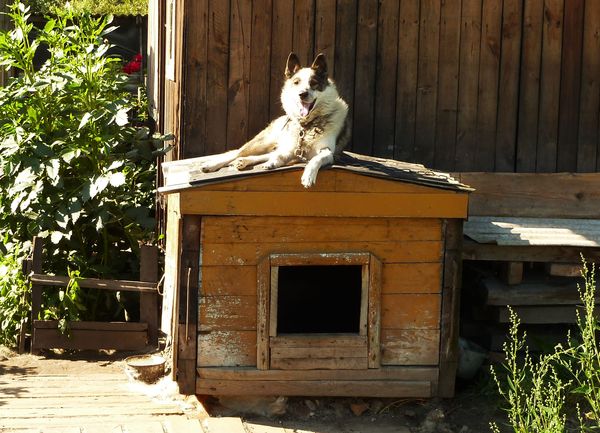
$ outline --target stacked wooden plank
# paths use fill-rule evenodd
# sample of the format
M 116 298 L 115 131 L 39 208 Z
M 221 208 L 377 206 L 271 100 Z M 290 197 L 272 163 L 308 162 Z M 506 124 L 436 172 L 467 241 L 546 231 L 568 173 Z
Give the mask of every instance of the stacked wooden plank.
M 576 323 L 576 311 L 581 303 L 578 288 L 584 282 L 581 275 L 582 257 L 588 262 L 600 262 L 600 206 L 599 202 L 600 174 L 514 174 L 473 173 L 459 175 L 460 180 L 476 188 L 470 199 L 469 219 L 464 226 L 465 240 L 462 258 L 481 263 L 495 262 L 500 272 L 482 277 L 478 287 L 487 316 L 501 323 L 509 322 L 509 305 L 517 312 L 522 323 L 531 325 L 568 324 Z

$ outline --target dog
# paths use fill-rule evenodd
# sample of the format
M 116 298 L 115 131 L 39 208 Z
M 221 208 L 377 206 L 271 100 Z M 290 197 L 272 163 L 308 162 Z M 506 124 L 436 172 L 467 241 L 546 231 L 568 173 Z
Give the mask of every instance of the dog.
M 343 150 L 350 140 L 350 125 L 348 117 L 348 105 L 340 96 L 333 81 L 328 75 L 326 59 L 324 54 L 317 55 L 310 67 L 302 67 L 296 54 L 292 52 L 288 57 L 285 69 L 285 80 L 281 94 L 281 101 L 285 114 L 272 122 L 251 140 L 238 149 L 208 157 L 201 167 L 203 172 L 212 172 L 229 165 L 241 170 L 263 163 L 267 170 L 298 162 L 306 162 L 300 183 L 307 189 L 316 183 L 317 175 L 320 168 L 333 162 L 334 156 Z

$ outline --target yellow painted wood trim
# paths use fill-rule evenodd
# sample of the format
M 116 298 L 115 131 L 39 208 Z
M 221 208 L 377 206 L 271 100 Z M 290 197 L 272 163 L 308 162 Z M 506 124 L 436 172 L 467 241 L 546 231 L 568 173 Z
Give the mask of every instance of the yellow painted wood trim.
M 283 216 L 320 216 L 343 217 L 423 217 L 446 218 L 463 218 L 467 217 L 468 195 L 460 193 L 422 194 L 366 193 L 300 192 L 287 192 L 213 191 L 194 190 L 181 192 L 181 214 L 218 215 L 260 215 Z

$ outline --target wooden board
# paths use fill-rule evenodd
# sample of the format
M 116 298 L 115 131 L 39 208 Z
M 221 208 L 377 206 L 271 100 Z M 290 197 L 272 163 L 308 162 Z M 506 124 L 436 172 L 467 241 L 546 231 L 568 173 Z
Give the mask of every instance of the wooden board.
M 225 296 L 218 296 L 200 297 L 199 302 L 199 307 L 198 328 L 200 332 L 219 330 L 256 330 L 257 304 L 257 296 L 235 296 L 227 295 Z
M 436 294 L 386 294 L 381 296 L 381 329 L 439 329 L 440 323 L 440 319 L 441 297 Z
M 588 262 L 596 262 L 600 261 L 600 252 L 597 248 L 575 247 L 547 246 L 502 246 L 487 244 L 480 244 L 476 242 L 468 240 L 464 242 L 462 256 L 464 260 L 503 261 L 553 262 L 572 262 L 580 260 L 582 254 Z
M 197 382 L 196 393 L 204 395 L 283 395 L 292 396 L 297 395 L 302 396 L 308 394 L 314 396 L 338 396 L 359 397 L 363 396 L 376 397 L 431 397 L 431 383 L 427 381 L 397 381 L 389 380 L 384 382 L 385 386 L 381 381 L 354 381 L 330 380 L 308 381 L 304 380 L 294 381 L 280 381 L 276 380 L 266 381 L 254 381 L 216 380 L 204 379 Z
M 382 294 L 403 293 L 440 293 L 441 289 L 441 263 L 426 263 L 394 264 L 390 263 L 383 266 L 382 273 Z
M 470 238 L 480 243 L 488 243 L 500 245 L 532 245 L 596 247 L 600 247 L 600 221 L 585 219 L 563 219 L 529 218 L 487 217 L 472 216 L 464 225 L 464 234 Z
M 475 188 L 475 192 L 471 193 L 469 197 L 469 215 L 488 216 L 532 217 L 547 218 L 585 218 L 596 219 L 600 213 L 600 174 L 576 174 L 562 173 L 558 174 L 502 173 L 462 173 L 456 176 L 462 182 Z
M 464 194 L 443 193 L 433 194 L 350 193 L 293 192 L 228 192 L 192 190 L 181 192 L 181 212 L 185 214 L 214 215 L 318 216 L 343 217 L 424 217 L 447 218 L 462 218 L 466 216 L 468 197 Z
M 226 266 L 214 265 L 216 266 L 202 266 L 202 275 L 201 296 L 223 296 L 227 295 L 238 296 L 255 296 L 257 288 L 257 274 L 256 267 L 252 266 L 240 266 L 236 265 Z
M 72 322 L 66 335 L 59 332 L 57 321 L 34 321 L 32 344 L 32 349 L 51 348 L 57 348 L 83 350 L 112 349 L 119 350 L 137 350 L 147 347 L 148 341 L 147 323 L 122 323 L 114 322 L 110 323 L 98 322 Z
M 513 310 L 517 315 L 522 324 L 575 324 L 577 319 L 577 310 L 581 315 L 584 311 L 582 306 L 514 306 Z M 496 316 L 499 323 L 510 323 L 510 314 L 508 308 L 504 307 L 497 307 Z
M 482 281 L 482 287 L 486 296 L 486 305 L 493 306 L 504 306 L 511 305 L 520 306 L 527 305 L 531 306 L 544 305 L 573 305 L 580 304 L 581 302 L 577 288 L 577 284 L 582 282 L 575 279 L 568 279 L 554 280 L 549 278 L 538 281 L 529 281 L 525 280 L 521 284 L 509 286 L 493 278 L 489 278 Z
M 257 366 L 257 335 L 256 331 L 235 331 L 220 331 L 202 332 L 198 334 L 198 344 L 197 367 L 210 366 Z
M 413 365 L 417 366 L 430 365 L 437 365 L 439 361 L 440 331 L 436 329 L 429 330 L 427 329 L 405 330 L 383 329 L 381 335 L 381 365 Z

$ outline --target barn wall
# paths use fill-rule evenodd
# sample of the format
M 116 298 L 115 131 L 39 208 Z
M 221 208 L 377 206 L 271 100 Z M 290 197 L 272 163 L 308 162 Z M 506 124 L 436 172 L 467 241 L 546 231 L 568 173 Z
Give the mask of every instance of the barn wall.
M 318 52 L 325 52 L 342 96 L 350 103 L 354 134 L 351 149 L 362 153 L 417 162 L 447 171 L 570 172 L 599 171 L 600 45 L 600 2 L 593 0 L 259 0 L 236 2 L 227 0 L 185 0 L 184 5 L 185 27 L 183 37 L 183 77 L 180 157 L 199 156 L 237 147 L 282 112 L 278 101 L 285 60 L 291 49 L 306 63 Z

